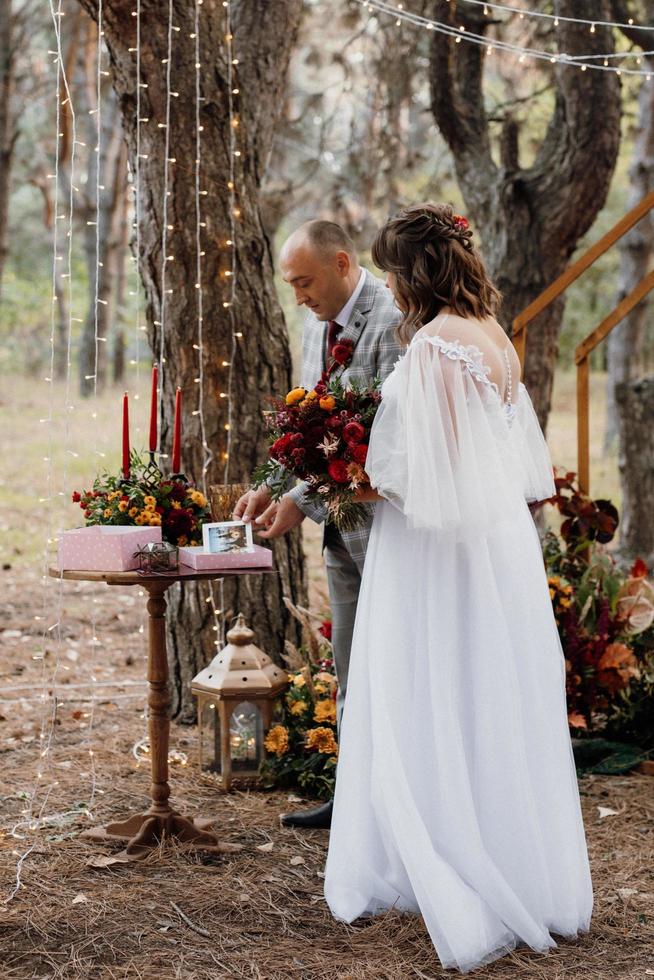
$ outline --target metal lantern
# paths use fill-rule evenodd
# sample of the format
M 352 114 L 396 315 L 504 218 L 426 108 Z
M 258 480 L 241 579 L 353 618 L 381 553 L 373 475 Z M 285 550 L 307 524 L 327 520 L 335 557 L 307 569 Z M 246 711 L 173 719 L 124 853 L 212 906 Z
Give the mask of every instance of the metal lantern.
M 264 736 L 271 723 L 274 701 L 288 686 L 286 671 L 275 664 L 267 654 L 253 644 L 254 632 L 246 625 L 243 615 L 239 614 L 236 624 L 227 634 L 227 644 L 193 680 L 191 686 L 192 692 L 198 699 L 200 771 L 216 781 L 225 791 L 229 791 L 233 779 L 246 780 L 256 779 L 260 765 L 264 757 Z
M 139 570 L 149 573 L 167 572 L 177 570 L 179 563 L 179 548 L 165 541 L 160 543 L 149 543 L 136 550 L 135 555 L 139 562 Z

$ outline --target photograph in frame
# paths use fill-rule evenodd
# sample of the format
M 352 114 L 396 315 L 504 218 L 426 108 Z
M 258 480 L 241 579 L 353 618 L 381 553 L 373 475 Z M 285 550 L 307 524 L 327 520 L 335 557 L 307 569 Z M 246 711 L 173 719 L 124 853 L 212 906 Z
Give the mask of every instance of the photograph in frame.
M 254 549 L 252 530 L 251 524 L 240 521 L 224 521 L 204 524 L 202 528 L 203 534 L 203 548 L 206 553 L 215 554 L 227 554 L 252 553 Z

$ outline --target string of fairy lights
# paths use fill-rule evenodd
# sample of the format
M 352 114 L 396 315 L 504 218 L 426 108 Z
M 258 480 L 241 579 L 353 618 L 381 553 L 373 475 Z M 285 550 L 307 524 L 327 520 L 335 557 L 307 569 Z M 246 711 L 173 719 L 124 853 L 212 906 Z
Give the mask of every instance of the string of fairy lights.
M 51 314 L 50 319 L 50 374 L 43 379 L 48 386 L 48 415 L 40 421 L 49 426 L 45 481 L 45 496 L 39 499 L 46 514 L 47 535 L 44 553 L 41 613 L 33 618 L 41 623 L 41 646 L 33 659 L 41 662 L 41 692 L 39 700 L 42 711 L 40 720 L 37 764 L 34 779 L 21 814 L 22 819 L 15 822 L 9 834 L 18 840 L 26 840 L 25 828 L 33 830 L 40 826 L 50 795 L 57 784 L 54 779 L 46 789 L 43 781 L 50 768 L 50 759 L 57 709 L 56 685 L 59 668 L 59 652 L 62 638 L 63 592 L 61 578 L 57 584 L 55 602 L 50 602 L 51 592 L 47 575 L 51 545 L 55 539 L 54 522 L 54 502 L 64 491 L 55 491 L 53 458 L 55 447 L 54 431 L 55 413 L 54 381 L 55 375 L 55 346 L 57 287 L 57 278 L 68 279 L 68 306 L 64 419 L 64 468 L 66 468 L 69 440 L 71 350 L 72 346 L 72 258 L 76 147 L 78 143 L 76 117 L 63 59 L 61 33 L 62 4 L 59 0 L 56 9 L 53 0 L 48 1 L 57 47 L 55 52 L 56 74 L 55 146 L 54 173 L 47 175 L 54 182 L 53 197 L 54 201 Z M 67 105 L 70 117 L 70 160 L 68 213 L 59 214 L 62 123 L 62 111 Z M 24 862 L 37 844 L 33 840 L 24 851 L 13 851 L 17 861 L 14 887 L 4 901 L 10 901 L 21 887 L 21 875 Z M 59 223 L 68 219 L 66 255 L 59 255 L 60 242 Z M 53 646 L 53 667 L 49 674 L 45 657 Z M 67 270 L 58 277 L 57 265 L 61 260 Z
M 621 63 L 617 68 L 612 62 L 618 59 L 635 59 L 637 67 L 641 65 L 644 57 L 654 54 L 654 51 L 594 52 L 581 55 L 572 55 L 559 51 L 547 51 L 538 48 L 528 47 L 475 32 L 466 28 L 463 23 L 450 24 L 418 14 L 406 8 L 404 3 L 392 3 L 385 0 L 356 0 L 371 16 L 381 14 L 394 18 L 397 27 L 407 24 L 452 38 L 458 43 L 464 42 L 474 44 L 484 48 L 487 56 L 497 51 L 510 53 L 517 56 L 519 64 L 529 59 L 557 64 L 582 71 L 592 70 L 612 72 L 619 76 L 624 75 L 643 77 L 647 81 L 651 80 L 651 71 L 647 68 L 628 68 Z M 557 27 L 564 21 L 588 26 L 590 36 L 594 35 L 598 26 L 617 28 L 637 25 L 550 16 L 552 24 Z M 490 14 L 492 8 L 512 13 L 522 19 L 532 16 L 537 12 L 481 2 L 486 14 Z

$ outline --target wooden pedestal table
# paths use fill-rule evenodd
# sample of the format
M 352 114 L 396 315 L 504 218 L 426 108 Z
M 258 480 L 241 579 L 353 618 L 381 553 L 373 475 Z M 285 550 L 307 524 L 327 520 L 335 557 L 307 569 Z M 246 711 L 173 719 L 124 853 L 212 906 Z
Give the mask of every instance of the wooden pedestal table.
M 109 585 L 141 586 L 148 594 L 147 604 L 149 652 L 148 656 L 149 712 L 149 728 L 152 784 L 150 788 L 151 804 L 148 810 L 111 823 L 82 832 L 81 836 L 97 842 L 127 841 L 124 856 L 133 860 L 143 857 L 165 837 L 174 837 L 182 842 L 222 853 L 233 852 L 241 849 L 241 845 L 220 842 L 216 833 L 211 830 L 212 820 L 201 818 L 190 819 L 177 813 L 169 804 L 168 759 L 170 727 L 170 699 L 165 627 L 166 590 L 177 581 L 214 580 L 234 575 L 259 574 L 276 574 L 259 568 L 200 571 L 181 566 L 173 573 L 152 575 L 131 571 L 93 571 L 48 569 L 52 577 L 78 581 L 105 582 Z

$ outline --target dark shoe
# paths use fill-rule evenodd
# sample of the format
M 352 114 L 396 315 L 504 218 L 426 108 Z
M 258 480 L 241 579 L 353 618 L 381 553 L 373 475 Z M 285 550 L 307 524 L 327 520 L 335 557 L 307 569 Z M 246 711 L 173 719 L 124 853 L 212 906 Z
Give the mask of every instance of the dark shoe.
M 282 813 L 280 817 L 281 826 L 288 827 L 329 829 L 331 826 L 333 799 L 321 805 L 308 810 L 289 813 Z

